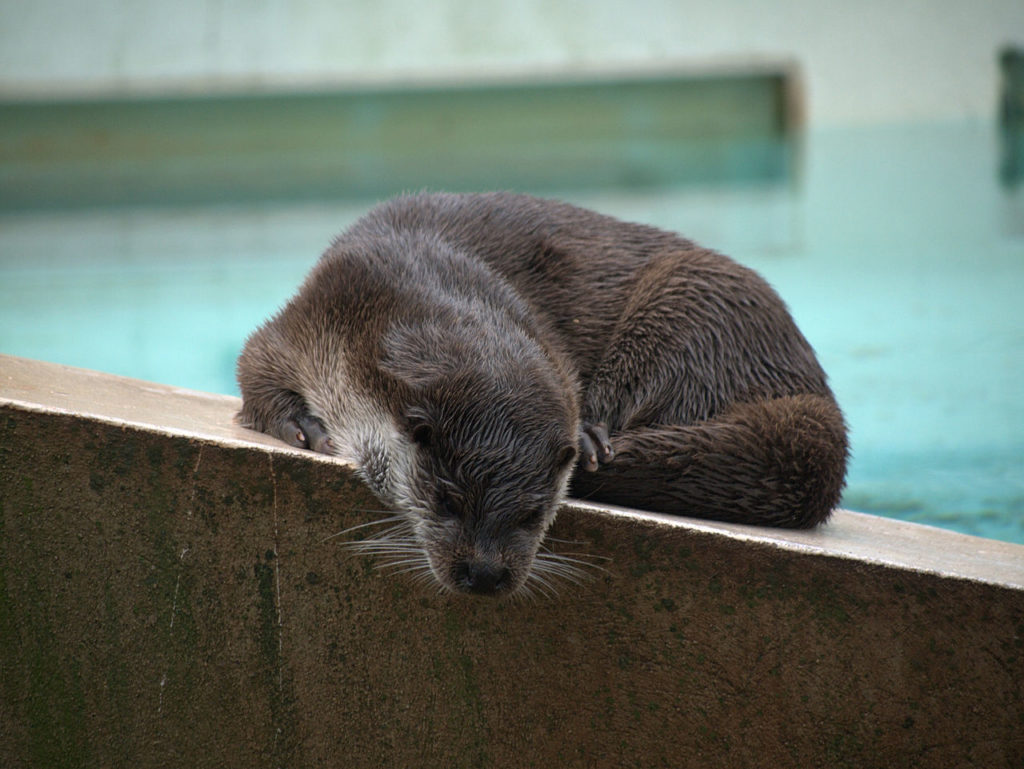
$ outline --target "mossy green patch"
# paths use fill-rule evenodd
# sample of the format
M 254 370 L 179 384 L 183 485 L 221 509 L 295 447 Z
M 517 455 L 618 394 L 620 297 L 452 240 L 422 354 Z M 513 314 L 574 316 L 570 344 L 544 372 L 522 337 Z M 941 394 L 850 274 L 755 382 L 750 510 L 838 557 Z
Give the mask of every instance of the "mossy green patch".
M 14 663 L 17 669 L 27 670 L 27 689 L 12 701 L 23 706 L 21 715 L 28 732 L 28 752 L 34 766 L 59 768 L 87 766 L 93 764 L 88 735 L 80 656 L 60 647 L 53 620 L 47 608 L 53 604 L 47 600 L 50 590 L 41 584 L 37 572 L 27 569 L 21 586 L 22 590 L 16 609 L 7 620 L 20 627 L 23 644 L 20 651 L 4 648 L 4 667 Z
M 254 572 L 258 612 L 256 639 L 260 652 L 262 686 L 268 699 L 271 718 L 270 733 L 264 753 L 271 756 L 275 767 L 301 766 L 300 745 L 297 730 L 296 701 L 291 671 L 286 664 L 282 652 L 282 640 L 277 592 L 276 553 L 267 550 L 263 561 L 257 561 L 254 565 Z

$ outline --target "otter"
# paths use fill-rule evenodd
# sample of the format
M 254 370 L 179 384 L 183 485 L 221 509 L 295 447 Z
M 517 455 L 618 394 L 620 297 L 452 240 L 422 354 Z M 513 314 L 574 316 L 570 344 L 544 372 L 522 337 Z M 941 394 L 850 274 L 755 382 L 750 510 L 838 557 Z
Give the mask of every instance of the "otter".
M 237 376 L 243 399 L 239 422 L 296 446 L 334 455 L 350 462 L 377 497 L 398 512 L 395 532 L 377 542 L 378 551 L 450 591 L 507 596 L 545 586 L 570 569 L 540 549 L 542 540 L 565 496 L 665 513 L 766 526 L 812 527 L 828 519 L 844 484 L 848 448 L 845 422 L 817 358 L 776 292 L 756 272 L 676 234 L 616 219 L 561 202 L 510 193 L 405 195 L 380 204 L 333 241 L 288 304 L 248 338 L 238 361 Z

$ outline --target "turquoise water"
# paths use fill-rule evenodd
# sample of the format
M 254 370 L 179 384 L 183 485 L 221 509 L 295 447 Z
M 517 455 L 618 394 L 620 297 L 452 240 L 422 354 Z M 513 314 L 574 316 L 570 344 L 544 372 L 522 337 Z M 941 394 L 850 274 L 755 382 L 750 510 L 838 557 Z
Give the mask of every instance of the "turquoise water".
M 637 193 L 565 190 L 560 196 L 616 215 L 678 230 L 759 270 L 777 287 L 819 353 L 851 425 L 854 456 L 844 503 L 846 507 L 1024 543 L 1024 192 L 999 187 L 998 140 L 991 124 L 957 124 L 818 130 L 805 138 L 801 168 L 796 183 L 763 187 L 678 189 Z M 0 352 L 80 366 L 201 390 L 234 393 L 233 363 L 246 334 L 287 299 L 330 238 L 373 203 L 353 202 L 0 214 Z

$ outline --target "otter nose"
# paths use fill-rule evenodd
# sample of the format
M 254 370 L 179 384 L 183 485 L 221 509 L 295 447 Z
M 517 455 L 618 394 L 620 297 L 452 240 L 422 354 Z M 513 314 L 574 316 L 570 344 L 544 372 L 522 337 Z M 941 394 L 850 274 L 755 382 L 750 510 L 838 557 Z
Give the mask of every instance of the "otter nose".
M 483 595 L 493 595 L 506 587 L 509 579 L 509 571 L 504 565 L 478 561 L 467 561 L 459 564 L 456 568 L 456 582 L 462 588 L 470 592 Z

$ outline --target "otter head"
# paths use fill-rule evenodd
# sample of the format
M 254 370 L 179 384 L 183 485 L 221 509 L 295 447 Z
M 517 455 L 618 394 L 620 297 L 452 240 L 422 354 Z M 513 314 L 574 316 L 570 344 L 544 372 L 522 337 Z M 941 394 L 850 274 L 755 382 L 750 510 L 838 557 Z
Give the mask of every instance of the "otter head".
M 467 349 L 449 337 L 441 346 L 433 346 L 421 327 L 413 341 L 419 355 L 391 357 L 382 368 L 399 380 L 402 395 L 395 407 L 398 448 L 389 459 L 390 479 L 384 494 L 406 516 L 406 534 L 414 539 L 433 578 L 447 590 L 489 595 L 510 595 L 524 588 L 531 576 L 540 543 L 564 496 L 577 455 L 578 410 L 573 390 L 538 346 L 528 338 L 505 331 L 501 340 L 472 338 Z M 431 351 L 431 361 L 423 361 L 423 350 Z

